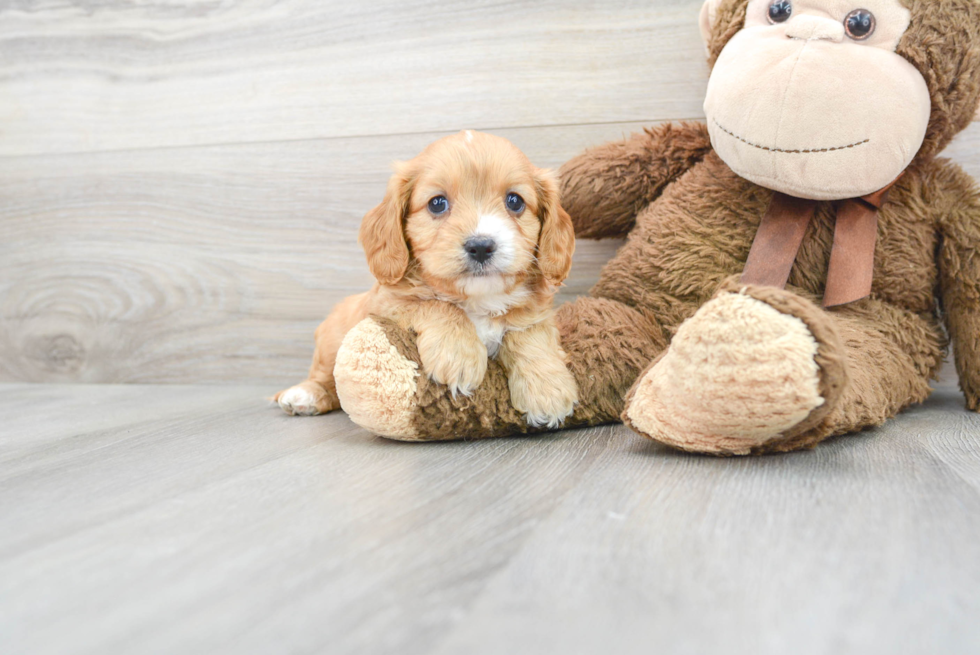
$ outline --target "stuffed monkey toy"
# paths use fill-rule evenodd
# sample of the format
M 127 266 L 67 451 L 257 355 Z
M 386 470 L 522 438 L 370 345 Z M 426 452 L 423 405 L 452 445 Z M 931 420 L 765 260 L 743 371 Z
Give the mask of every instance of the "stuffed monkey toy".
M 968 409 L 980 411 L 980 191 L 967 173 L 937 155 L 973 120 L 980 104 L 980 2 L 973 0 L 708 0 L 700 16 L 712 71 L 705 104 L 706 124 L 666 124 L 583 153 L 562 168 L 562 201 L 581 238 L 628 238 L 588 296 L 559 308 L 556 317 L 569 368 L 579 387 L 580 402 L 565 427 L 623 421 L 640 435 L 686 451 L 724 455 L 760 454 L 813 447 L 822 440 L 878 425 L 928 396 L 950 341 Z M 455 398 L 421 373 L 414 336 L 381 319 L 368 319 L 347 335 L 335 371 L 342 407 L 363 427 L 390 438 L 419 441 L 506 436 L 532 431 L 510 404 L 504 371 L 492 361 L 483 384 L 472 396 Z

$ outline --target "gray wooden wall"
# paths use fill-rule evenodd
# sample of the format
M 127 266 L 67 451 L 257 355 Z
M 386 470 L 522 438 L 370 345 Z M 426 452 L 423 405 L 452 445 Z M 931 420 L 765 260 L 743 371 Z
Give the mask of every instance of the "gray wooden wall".
M 381 199 L 391 160 L 409 158 L 437 137 L 468 127 L 508 136 L 539 165 L 555 167 L 579 151 L 659 121 L 699 118 L 707 73 L 696 23 L 700 0 L 523 0 L 380 0 L 366 3 L 329 0 L 74 0 L 7 0 L 0 4 L 0 381 L 121 382 L 166 383 L 252 381 L 283 385 L 304 375 L 312 349 L 312 331 L 335 301 L 372 283 L 354 236 L 362 214 Z M 617 243 L 581 243 L 566 297 L 586 292 Z M 980 177 L 980 124 L 975 124 L 947 153 Z

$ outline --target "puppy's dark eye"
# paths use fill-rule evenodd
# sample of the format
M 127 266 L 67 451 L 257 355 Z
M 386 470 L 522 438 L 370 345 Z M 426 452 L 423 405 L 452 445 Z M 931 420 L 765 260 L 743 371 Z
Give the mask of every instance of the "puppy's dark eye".
M 440 216 L 446 213 L 449 208 L 449 202 L 445 196 L 437 196 L 428 201 L 428 211 L 434 216 Z
M 512 212 L 516 214 L 523 212 L 526 206 L 524 199 L 519 195 L 515 193 L 509 193 L 506 198 L 506 207 Z
M 874 16 L 870 11 L 863 9 L 857 9 L 848 14 L 844 22 L 846 32 L 851 39 L 858 40 L 863 40 L 869 38 L 874 31 L 876 26 L 876 20 Z
M 791 17 L 793 9 L 792 6 L 792 2 L 785 0 L 776 0 L 770 3 L 768 11 L 768 18 L 771 23 L 782 23 L 786 21 Z

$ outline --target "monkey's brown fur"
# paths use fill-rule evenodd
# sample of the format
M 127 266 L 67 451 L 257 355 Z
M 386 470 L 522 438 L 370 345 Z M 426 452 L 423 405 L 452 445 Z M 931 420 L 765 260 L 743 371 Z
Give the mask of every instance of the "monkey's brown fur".
M 934 157 L 972 120 L 980 102 L 980 5 L 974 0 L 908 0 L 913 20 L 897 51 L 921 71 L 931 92 L 932 114 L 924 146 L 881 210 L 872 297 L 832 310 L 819 309 L 834 235 L 835 211 L 832 203 L 821 203 L 809 227 L 786 290 L 748 287 L 745 293 L 805 322 L 819 345 L 820 391 L 828 403 L 795 429 L 751 450 L 757 453 L 809 448 L 828 437 L 874 426 L 928 396 L 950 338 L 968 408 L 980 411 L 980 192 L 972 179 L 954 164 Z M 591 295 L 558 309 L 557 320 L 569 366 L 580 389 L 580 404 L 567 426 L 619 421 L 627 395 L 636 380 L 667 347 L 679 326 L 718 292 L 733 289 L 773 193 L 738 176 L 713 152 L 705 125 L 661 125 L 625 140 L 595 148 L 570 161 L 562 170 L 562 201 L 581 238 L 628 237 L 628 242 L 605 268 Z M 522 433 L 528 430 L 508 403 L 504 373 L 492 362 L 482 387 L 472 397 L 454 400 L 441 388 L 420 380 L 414 424 L 421 439 L 477 438 Z M 742 25 L 748 0 L 724 0 L 716 11 L 709 51 L 712 62 Z M 411 336 L 387 326 L 389 341 L 406 357 L 418 362 Z

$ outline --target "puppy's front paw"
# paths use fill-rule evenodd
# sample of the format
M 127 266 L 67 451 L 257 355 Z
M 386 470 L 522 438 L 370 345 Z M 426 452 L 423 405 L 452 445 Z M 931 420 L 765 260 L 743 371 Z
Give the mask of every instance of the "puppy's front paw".
M 484 344 L 477 339 L 439 340 L 434 334 L 424 332 L 418 336 L 417 346 L 423 369 L 433 381 L 447 386 L 454 397 L 459 394 L 470 395 L 483 381 L 488 366 L 488 353 Z
M 578 401 L 578 390 L 573 375 L 562 365 L 551 370 L 544 370 L 531 373 L 513 371 L 508 381 L 513 406 L 524 414 L 528 425 L 532 427 L 547 427 L 555 430 L 574 412 L 574 406 Z

